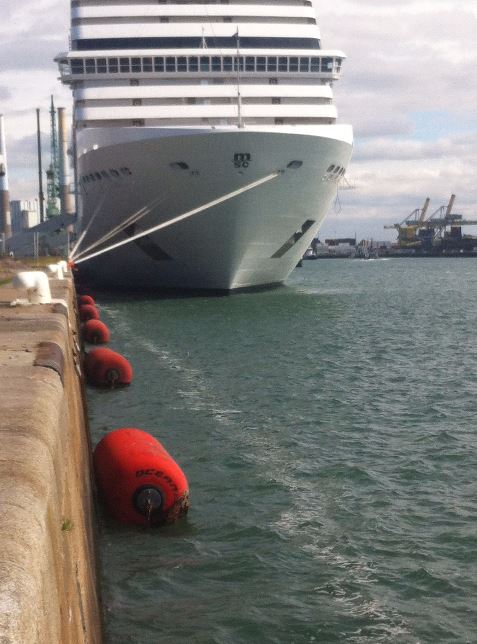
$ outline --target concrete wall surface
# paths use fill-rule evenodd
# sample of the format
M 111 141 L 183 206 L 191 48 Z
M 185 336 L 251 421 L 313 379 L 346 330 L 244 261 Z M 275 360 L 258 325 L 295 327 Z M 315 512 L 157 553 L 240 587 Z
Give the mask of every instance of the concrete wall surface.
M 75 338 L 77 334 L 73 285 L 69 280 L 51 280 L 53 298 L 63 298 L 68 304 L 67 310 L 61 304 L 9 307 L 10 300 L 26 296 L 6 286 L 0 288 L 0 644 L 95 644 L 101 642 L 101 614 L 97 580 L 89 438 L 81 379 L 79 373 L 79 350 Z

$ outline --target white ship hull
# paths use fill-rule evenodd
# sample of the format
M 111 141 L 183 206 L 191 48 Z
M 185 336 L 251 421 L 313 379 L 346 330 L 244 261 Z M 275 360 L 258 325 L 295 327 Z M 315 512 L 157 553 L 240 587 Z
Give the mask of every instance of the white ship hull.
M 80 272 L 99 283 L 130 288 L 235 290 L 283 283 L 294 268 L 315 236 L 336 193 L 338 177 L 328 168 L 346 168 L 351 155 L 351 128 L 334 125 L 317 128 L 311 133 L 289 129 L 230 129 L 100 128 L 84 131 L 78 141 L 78 175 L 80 186 L 80 231 L 87 231 L 79 249 L 91 254 L 223 197 L 223 201 L 164 228 L 80 263 Z M 118 227 L 144 207 L 148 213 L 123 231 Z M 113 228 L 119 232 L 99 246 L 94 245 Z M 247 188 L 254 182 L 277 173 L 257 187 Z M 246 191 L 230 198 L 226 196 L 245 187 Z M 86 181 L 84 176 L 103 176 Z

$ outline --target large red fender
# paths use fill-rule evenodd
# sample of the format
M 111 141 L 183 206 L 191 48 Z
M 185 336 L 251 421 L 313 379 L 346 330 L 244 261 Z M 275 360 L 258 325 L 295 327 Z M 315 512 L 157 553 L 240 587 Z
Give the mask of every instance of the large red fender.
M 89 295 L 79 295 L 78 298 L 78 304 L 81 305 L 95 305 L 95 302 L 93 298 Z
M 82 331 L 84 340 L 92 344 L 105 344 L 109 342 L 110 338 L 110 333 L 109 329 L 105 323 L 98 319 L 91 319 L 86 321 L 83 327 Z
M 86 321 L 90 319 L 99 319 L 100 315 L 98 309 L 94 305 L 90 304 L 81 304 L 79 307 L 79 317 L 82 322 Z
M 121 522 L 151 526 L 172 523 L 187 513 L 189 506 L 189 487 L 185 474 L 157 439 L 146 432 L 135 428 L 121 428 L 108 433 L 96 446 L 93 457 L 95 473 L 99 491 L 110 514 Z
M 117 386 L 128 385 L 132 382 L 133 372 L 130 362 L 124 356 L 107 348 L 98 348 L 91 351 L 85 355 L 85 370 L 87 379 L 89 383 L 97 386 L 107 386 L 112 387 Z

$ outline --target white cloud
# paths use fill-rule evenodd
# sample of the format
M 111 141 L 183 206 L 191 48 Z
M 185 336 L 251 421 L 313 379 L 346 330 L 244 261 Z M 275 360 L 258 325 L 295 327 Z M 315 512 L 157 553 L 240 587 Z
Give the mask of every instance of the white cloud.
M 348 56 L 343 78 L 335 87 L 335 97 L 341 119 L 354 125 L 356 139 L 354 156 L 348 175 L 356 189 L 341 193 L 341 213 L 330 217 L 328 227 L 358 224 L 364 228 L 379 230 L 384 222 L 398 221 L 430 196 L 436 208 L 447 201 L 451 192 L 457 193 L 456 208 L 471 218 L 476 217 L 477 189 L 475 170 L 477 163 L 477 91 L 473 80 L 477 59 L 477 6 L 474 0 L 399 0 L 340 0 L 330 3 L 316 2 L 323 34 L 323 45 L 343 49 Z M 381 231 L 382 238 L 395 235 Z

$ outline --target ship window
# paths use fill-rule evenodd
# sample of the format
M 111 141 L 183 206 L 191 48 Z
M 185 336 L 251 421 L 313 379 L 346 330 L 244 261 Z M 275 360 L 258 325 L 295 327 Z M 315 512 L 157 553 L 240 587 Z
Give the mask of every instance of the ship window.
M 101 174 L 99 172 L 95 172 L 94 174 L 97 179 L 100 180 L 102 179 Z
M 143 119 L 136 119 L 138 120 L 133 120 L 132 123 L 133 126 L 144 126 L 145 122 Z
M 264 57 L 257 57 L 257 62 L 256 67 L 257 71 L 266 71 L 266 58 Z
M 106 170 L 102 170 L 101 173 L 101 175 L 105 178 L 109 179 L 109 175 L 107 171 Z
M 118 58 L 110 58 L 108 62 L 108 66 L 110 74 L 111 73 L 117 73 L 119 68 L 118 66 L 119 60 L 118 62 Z
M 128 58 L 120 58 L 120 70 L 122 73 L 126 73 L 130 71 L 130 59 Z
M 291 57 L 289 60 L 289 70 L 290 72 L 294 72 L 298 71 L 298 58 L 296 57 Z
M 75 59 L 71 60 L 71 70 L 72 74 L 80 74 L 84 73 L 84 63 L 83 59 Z
M 132 99 L 132 105 L 135 106 L 141 106 L 142 104 L 142 99 L 138 98 L 134 98 L 136 99 Z
M 232 71 L 232 57 L 226 56 L 223 60 L 223 71 Z
M 73 41 L 73 49 L 81 51 L 120 49 L 187 49 L 203 47 L 203 37 L 199 36 L 191 37 L 133 37 L 120 38 L 95 38 L 77 39 Z M 254 49 L 258 48 L 269 49 L 306 49 L 319 50 L 321 46 L 320 40 L 315 38 L 271 37 L 240 37 L 240 49 Z M 220 37 L 214 36 L 205 37 L 205 45 L 210 48 L 236 48 L 237 40 L 235 36 Z
M 131 175 L 132 173 L 128 167 L 123 167 L 119 169 L 123 175 Z
M 91 181 L 95 181 L 96 179 L 94 175 L 95 174 L 90 174 L 89 177 Z
M 113 176 L 118 177 L 120 176 L 119 172 L 115 169 L 110 169 L 109 171 Z
M 187 70 L 187 58 L 185 57 L 178 57 L 177 60 L 177 71 L 182 72 L 186 72 Z
M 216 72 L 220 72 L 221 70 L 221 58 L 219 57 L 212 57 L 212 71 Z
M 327 170 L 328 173 L 332 172 L 334 170 L 335 166 L 336 165 L 330 165 Z
M 300 58 L 300 72 L 308 72 L 309 70 L 309 58 Z
M 337 173 L 341 172 L 341 167 L 339 166 L 337 166 L 334 171 L 334 174 L 339 174 Z
M 176 70 L 176 64 L 175 57 L 166 57 L 166 72 L 175 72 Z
M 95 73 L 95 60 L 93 59 L 86 59 L 85 64 L 85 69 L 86 73 Z
M 311 60 L 311 64 L 310 71 L 313 72 L 319 72 L 320 70 L 320 58 L 314 57 L 312 57 Z
M 294 160 L 289 163 L 288 162 L 287 168 L 296 169 L 300 168 L 303 164 L 304 163 L 300 160 Z
M 189 71 L 192 72 L 197 72 L 198 70 L 198 58 L 196 57 L 189 57 Z
M 278 71 L 281 72 L 287 72 L 288 70 L 288 59 L 285 57 L 279 57 L 278 62 Z
M 280 104 L 281 102 L 281 101 L 280 97 L 272 97 L 271 102 L 273 104 Z
M 170 167 L 173 168 L 175 168 L 185 170 L 189 169 L 189 167 L 187 163 L 183 161 L 180 161 L 176 162 L 170 163 Z
M 140 73 L 141 71 L 141 59 L 135 57 L 131 59 L 131 71 L 135 73 Z
M 331 58 L 323 58 L 322 61 L 322 71 L 327 72 L 332 72 L 333 68 L 333 59 Z
M 210 59 L 211 58 L 202 56 L 201 58 L 200 56 L 200 70 L 203 71 L 210 71 Z
M 245 67 L 246 71 L 255 71 L 255 58 L 253 57 L 246 57 L 245 62 Z
M 142 61 L 142 66 L 143 72 L 152 72 L 153 69 L 152 64 L 152 58 L 148 57 L 149 58 L 143 58 Z
M 278 79 L 276 78 L 269 78 L 269 85 L 277 85 L 278 83 Z
M 284 123 L 283 119 L 281 118 L 275 118 L 274 121 L 275 124 L 278 125 L 283 125 Z
M 164 70 L 164 58 L 162 57 L 155 57 L 154 60 L 154 71 L 159 72 L 163 72 Z
M 275 57 L 268 57 L 267 60 L 267 71 L 277 71 L 277 58 Z
M 234 57 L 234 71 L 237 71 L 237 65 L 239 65 L 239 71 L 243 71 L 244 69 L 244 58 L 242 57 L 236 58 L 238 57 Z
M 97 72 L 100 73 L 105 73 L 107 72 L 107 68 L 106 59 L 104 58 L 100 58 L 98 59 L 97 60 Z

